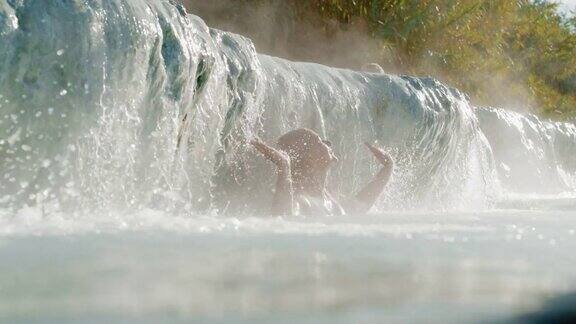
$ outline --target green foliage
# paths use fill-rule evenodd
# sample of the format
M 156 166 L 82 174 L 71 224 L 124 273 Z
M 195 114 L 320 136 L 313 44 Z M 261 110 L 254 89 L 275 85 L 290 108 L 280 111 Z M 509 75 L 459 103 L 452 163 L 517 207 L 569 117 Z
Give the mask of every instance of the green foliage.
M 296 10 L 301 13 L 316 11 L 325 21 L 336 20 L 342 29 L 359 22 L 368 24 L 372 37 L 381 42 L 381 46 L 393 49 L 394 57 L 383 57 L 380 63 L 386 66 L 392 66 L 406 73 L 433 75 L 469 93 L 477 103 L 491 105 L 515 105 L 538 107 L 542 114 L 563 118 L 576 115 L 576 17 L 563 17 L 558 12 L 556 4 L 545 1 L 511 0 L 315 0 L 294 2 Z

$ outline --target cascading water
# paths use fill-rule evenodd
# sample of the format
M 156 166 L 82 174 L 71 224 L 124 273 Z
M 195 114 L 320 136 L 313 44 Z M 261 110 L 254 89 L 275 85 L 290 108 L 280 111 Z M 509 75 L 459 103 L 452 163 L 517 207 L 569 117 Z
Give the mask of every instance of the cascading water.
M 72 1 L 66 2 L 2 1 L 1 87 L 2 94 L 2 157 L 0 161 L 3 174 L 1 188 L 4 204 L 20 205 L 24 202 L 44 201 L 57 204 L 56 208 L 83 205 L 111 206 L 131 206 L 153 201 L 184 199 L 190 205 L 204 188 L 207 176 L 202 173 L 211 173 L 218 132 L 224 118 L 221 102 L 225 94 L 223 65 L 207 28 L 199 19 L 186 15 L 182 8 L 163 1 Z M 189 154 L 185 154 L 176 147 L 184 116 L 189 116 L 187 134 L 196 138 L 188 145 Z M 183 170 L 186 158 L 192 161 L 189 170 Z M 212 69 L 209 79 L 202 79 L 208 69 Z
M 576 187 L 576 125 L 567 123 L 544 121 L 533 115 L 524 115 L 510 111 L 498 109 L 483 108 L 477 110 L 483 131 L 488 137 L 498 164 L 498 172 L 502 184 L 509 192 L 530 193 L 560 193 L 573 191 Z
M 494 109 L 475 109 L 463 94 L 432 79 L 357 72 L 304 63 L 295 63 L 257 53 L 247 38 L 209 28 L 197 17 L 187 14 L 181 6 L 160 0 L 26 1 L 0 1 L 0 145 L 0 203 L 4 208 L 37 205 L 57 209 L 147 207 L 166 209 L 202 210 L 208 207 L 236 206 L 256 194 L 266 198 L 272 184 L 272 168 L 247 147 L 246 140 L 257 135 L 270 142 L 289 129 L 308 126 L 332 141 L 342 160 L 332 173 L 331 180 L 341 195 L 351 194 L 368 179 L 375 166 L 360 143 L 374 140 L 391 149 L 398 163 L 394 179 L 381 203 L 388 208 L 461 207 L 485 204 L 498 193 L 500 180 L 506 189 L 574 191 L 576 127 L 570 124 L 542 122 L 536 118 Z M 528 180 L 524 175 L 531 172 L 537 174 Z

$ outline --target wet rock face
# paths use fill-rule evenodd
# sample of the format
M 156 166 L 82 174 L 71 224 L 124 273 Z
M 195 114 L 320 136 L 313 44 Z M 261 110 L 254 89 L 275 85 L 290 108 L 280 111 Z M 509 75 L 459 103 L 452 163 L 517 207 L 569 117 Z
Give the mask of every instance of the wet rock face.
M 5 36 L 9 34 L 18 28 L 18 20 L 12 7 L 6 3 L 2 3 L 0 6 L 0 35 Z

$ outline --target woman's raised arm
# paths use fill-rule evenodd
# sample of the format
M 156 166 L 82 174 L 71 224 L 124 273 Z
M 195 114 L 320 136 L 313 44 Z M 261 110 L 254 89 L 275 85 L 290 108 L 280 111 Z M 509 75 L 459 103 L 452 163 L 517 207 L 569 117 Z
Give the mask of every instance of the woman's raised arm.
M 362 213 L 367 212 L 371 209 L 389 181 L 391 177 L 394 165 L 394 163 L 390 155 L 381 149 L 374 146 L 368 143 L 365 143 L 366 146 L 382 166 L 381 170 L 374 176 L 373 180 L 368 183 L 356 196 L 356 200 L 352 205 L 352 211 Z
M 284 152 L 271 147 L 258 139 L 254 139 L 249 143 L 268 160 L 275 164 L 277 168 L 277 174 L 276 189 L 273 200 L 271 212 L 275 215 L 294 215 L 294 193 L 292 184 L 290 164 L 290 157 Z

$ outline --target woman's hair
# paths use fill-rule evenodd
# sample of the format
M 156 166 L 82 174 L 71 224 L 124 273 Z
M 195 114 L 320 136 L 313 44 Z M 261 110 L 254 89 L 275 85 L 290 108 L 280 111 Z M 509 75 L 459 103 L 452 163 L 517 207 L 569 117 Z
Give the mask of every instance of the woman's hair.
M 278 144 L 280 148 L 284 151 L 289 154 L 290 158 L 294 160 L 298 160 L 308 155 L 312 149 L 316 148 L 320 144 L 323 142 L 320 137 L 317 133 L 309 129 L 305 128 L 301 128 L 289 132 L 278 139 Z

